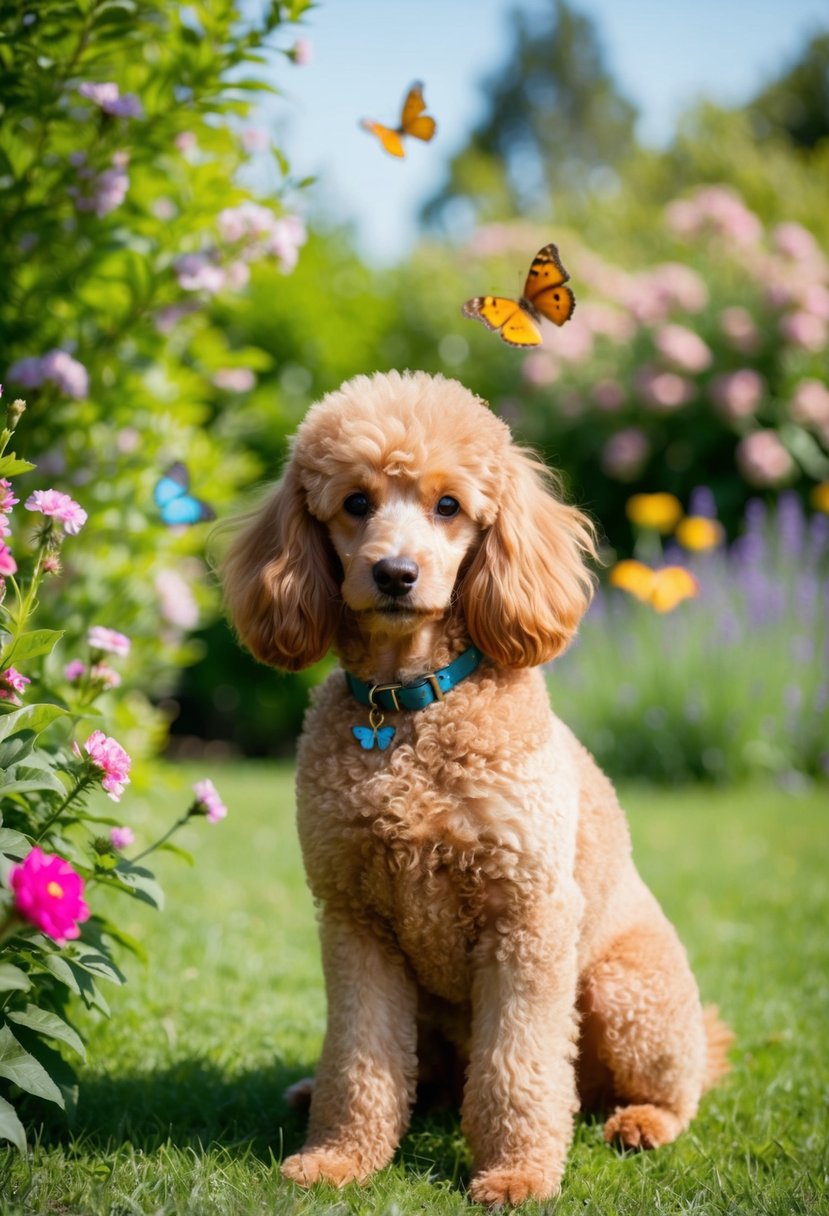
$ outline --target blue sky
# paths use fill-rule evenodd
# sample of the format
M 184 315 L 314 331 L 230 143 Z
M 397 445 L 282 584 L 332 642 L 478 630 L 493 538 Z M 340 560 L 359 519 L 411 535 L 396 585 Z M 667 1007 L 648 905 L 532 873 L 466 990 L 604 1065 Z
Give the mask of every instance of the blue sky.
M 283 95 L 267 101 L 257 119 L 287 153 L 295 176 L 318 175 L 311 193 L 311 209 L 355 221 L 360 250 L 374 262 L 402 259 L 417 236 L 416 219 L 419 206 L 441 182 L 446 165 L 482 112 L 482 80 L 500 64 L 510 43 L 510 14 L 517 8 L 530 13 L 548 5 L 546 0 L 322 0 L 306 17 L 303 31 L 314 46 L 309 67 L 280 66 L 278 80 Z M 577 7 L 594 18 L 610 68 L 626 95 L 641 110 L 639 137 L 658 146 L 669 138 L 679 115 L 703 95 L 725 104 L 740 104 L 796 56 L 808 36 L 829 27 L 828 0 L 602 0 L 577 0 Z M 402 98 L 412 80 L 423 80 L 429 111 L 438 120 L 438 133 L 430 146 L 409 141 L 407 158 L 400 162 L 386 155 L 358 123 L 363 116 L 396 125 Z

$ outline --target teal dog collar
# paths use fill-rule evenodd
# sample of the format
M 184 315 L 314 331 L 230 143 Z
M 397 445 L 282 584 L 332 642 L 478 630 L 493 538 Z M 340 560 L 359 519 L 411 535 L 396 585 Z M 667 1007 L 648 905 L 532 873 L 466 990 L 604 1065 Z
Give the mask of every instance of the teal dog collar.
M 345 673 L 348 688 L 353 697 L 362 704 L 370 707 L 369 727 L 352 726 L 352 732 L 364 750 L 371 750 L 376 744 L 382 751 L 387 748 L 395 732 L 393 727 L 383 727 L 383 711 L 422 710 L 437 701 L 442 701 L 447 693 L 475 671 L 484 655 L 473 644 L 444 668 L 427 674 L 412 684 L 391 683 L 383 684 L 370 684 L 359 679 L 349 672 Z

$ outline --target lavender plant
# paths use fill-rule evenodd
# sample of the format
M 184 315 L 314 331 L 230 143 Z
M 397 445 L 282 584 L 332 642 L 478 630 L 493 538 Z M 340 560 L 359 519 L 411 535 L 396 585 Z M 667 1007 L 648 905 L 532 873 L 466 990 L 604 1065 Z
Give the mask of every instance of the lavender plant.
M 798 495 L 788 491 L 773 510 L 757 499 L 749 504 L 742 534 L 732 545 L 689 552 L 673 541 L 665 545 L 664 562 L 683 564 L 697 579 L 699 593 L 663 615 L 616 587 L 601 588 L 572 650 L 554 664 L 549 677 L 555 707 L 614 776 L 670 781 L 701 779 L 721 782 L 770 775 L 790 783 L 829 777 L 829 516 L 818 512 L 808 519 Z M 709 518 L 714 504 L 709 492 L 697 492 L 692 509 L 697 518 Z

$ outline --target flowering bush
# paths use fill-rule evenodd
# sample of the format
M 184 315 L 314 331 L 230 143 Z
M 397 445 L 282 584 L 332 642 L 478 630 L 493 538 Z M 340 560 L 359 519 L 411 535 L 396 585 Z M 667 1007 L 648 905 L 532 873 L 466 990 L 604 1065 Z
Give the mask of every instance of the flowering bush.
M 8 479 L 34 471 L 34 466 L 6 451 L 24 405 L 16 400 L 9 409 L 0 441 L 0 517 L 7 559 L 0 585 L 0 1016 L 0 1136 L 24 1150 L 27 1135 L 14 1103 L 22 1092 L 66 1106 L 74 1100 L 73 1072 L 50 1044 L 56 1043 L 83 1057 L 84 1043 L 66 1015 L 72 996 L 105 1014 L 109 1010 L 98 981 L 122 982 L 124 977 L 113 955 L 117 947 L 140 950 L 110 918 L 95 910 L 95 894 L 107 889 L 161 907 L 161 891 L 143 860 L 193 814 L 217 823 L 227 812 L 210 780 L 198 781 L 190 807 L 162 838 L 130 860 L 121 852 L 135 842 L 132 829 L 86 807 L 86 796 L 98 786 L 117 804 L 130 782 L 131 758 L 123 746 L 98 726 L 89 733 L 87 724 L 100 721 L 99 696 L 117 684 L 117 673 L 109 667 L 102 675 L 104 653 L 123 658 L 130 650 L 130 638 L 98 624 L 88 630 L 91 665 L 75 657 L 61 670 L 49 666 L 50 655 L 65 640 L 62 631 L 35 626 L 43 581 L 52 577 L 67 538 L 72 549 L 88 516 L 68 494 L 51 488 L 28 496 L 14 528 L 15 484 Z M 30 543 L 26 535 L 30 522 L 37 522 Z M 79 730 L 87 736 L 81 747 L 74 737 Z
M 656 532 L 637 523 L 637 553 L 648 553 L 658 575 L 662 561 L 684 570 L 698 584 L 697 596 L 685 603 L 675 602 L 666 614 L 625 577 L 613 579 L 617 569 L 644 563 L 624 561 L 610 572 L 611 586 L 598 592 L 573 648 L 553 664 L 549 676 L 554 706 L 614 776 L 670 781 L 700 779 L 720 781 L 771 774 L 790 783 L 829 776 L 829 574 L 829 515 L 817 513 L 809 520 L 796 493 L 786 492 L 773 512 L 757 499 L 750 503 L 742 535 L 728 548 L 721 544 L 710 491 L 699 489 L 693 497 L 691 514 L 680 521 L 663 554 Z M 692 530 L 705 538 L 705 545 L 680 546 L 684 522 L 710 526 Z
M 209 311 L 216 298 L 238 296 L 255 264 L 271 264 L 280 275 L 291 273 L 306 235 L 294 206 L 300 191 L 266 132 L 253 142 L 245 125 L 251 99 L 308 57 L 292 26 L 306 8 L 306 0 L 245 6 L 240 3 L 171 5 L 158 0 L 91 0 L 80 5 L 6 5 L 0 19 L 4 82 L 0 158 L 0 328 L 4 334 L 0 382 L 28 397 L 28 446 L 38 465 L 29 496 L 31 507 L 61 520 L 62 500 L 54 481 L 77 503 L 75 521 L 62 517 L 66 532 L 84 522 L 84 557 L 41 588 L 41 619 L 79 643 L 100 605 L 109 604 L 134 642 L 119 669 L 129 695 L 107 703 L 137 761 L 157 744 L 165 724 L 146 699 L 162 700 L 175 684 L 178 668 L 199 655 L 185 635 L 218 608 L 201 558 L 205 528 L 166 527 L 154 499 L 154 487 L 173 462 L 186 461 L 195 493 L 219 510 L 258 472 L 258 458 L 239 444 L 235 410 L 272 359 L 259 348 L 233 347 Z M 93 659 L 96 670 L 74 676 L 78 694 L 106 695 L 112 669 Z M 256 198 L 239 181 L 256 161 L 259 180 L 281 183 L 268 197 Z M 0 549 L 0 574 L 9 565 Z

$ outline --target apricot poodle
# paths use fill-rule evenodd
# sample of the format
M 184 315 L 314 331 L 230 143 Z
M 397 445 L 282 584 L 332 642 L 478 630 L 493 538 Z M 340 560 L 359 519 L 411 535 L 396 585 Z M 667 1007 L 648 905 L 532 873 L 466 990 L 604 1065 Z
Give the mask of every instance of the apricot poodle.
M 325 1041 L 312 1092 L 307 1142 L 281 1169 L 300 1185 L 363 1179 L 389 1162 L 407 1125 L 418 1082 L 457 1076 L 462 1080 L 462 1126 L 475 1158 L 471 1197 L 494 1206 L 557 1193 L 579 1104 L 609 1108 L 605 1137 L 643 1148 L 667 1144 L 689 1125 L 704 1091 L 725 1068 L 726 1028 L 703 1011 L 684 948 L 633 864 L 628 829 L 610 782 L 551 709 L 539 665 L 553 659 L 571 640 L 591 597 L 592 528 L 581 512 L 561 501 L 555 482 L 537 458 L 512 442 L 508 427 L 459 383 L 437 376 L 391 373 L 353 379 L 312 407 L 297 433 L 282 480 L 240 526 L 222 566 L 228 607 L 242 642 L 264 663 L 295 672 L 334 650 L 340 665 L 315 692 L 298 750 L 298 828 L 310 887 L 319 907 L 328 1011 Z

